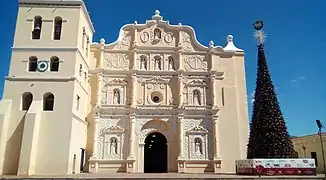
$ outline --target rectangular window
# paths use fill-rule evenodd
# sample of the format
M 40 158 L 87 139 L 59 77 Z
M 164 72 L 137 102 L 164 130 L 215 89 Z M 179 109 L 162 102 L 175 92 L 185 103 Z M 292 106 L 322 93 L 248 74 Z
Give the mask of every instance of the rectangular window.
M 315 162 L 317 168 L 318 166 L 317 153 L 315 152 L 311 152 L 311 158 L 315 159 Z
M 76 109 L 79 110 L 80 102 L 80 98 L 77 94 L 77 100 Z

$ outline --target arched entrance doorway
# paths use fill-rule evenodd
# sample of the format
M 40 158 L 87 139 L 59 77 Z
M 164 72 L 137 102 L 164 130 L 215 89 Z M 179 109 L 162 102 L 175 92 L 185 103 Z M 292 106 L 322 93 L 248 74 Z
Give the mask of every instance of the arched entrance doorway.
M 167 140 L 164 135 L 158 132 L 153 132 L 147 136 L 145 140 L 144 161 L 144 172 L 147 173 L 163 173 L 167 172 L 167 152 L 168 154 L 167 148 L 168 150 Z

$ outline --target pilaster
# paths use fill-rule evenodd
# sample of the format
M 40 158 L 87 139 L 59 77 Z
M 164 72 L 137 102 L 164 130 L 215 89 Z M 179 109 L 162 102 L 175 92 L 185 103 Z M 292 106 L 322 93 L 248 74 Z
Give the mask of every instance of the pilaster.
M 93 138 L 93 149 L 92 156 L 90 158 L 90 172 L 95 173 L 98 171 L 98 164 L 97 160 L 99 159 L 98 154 L 98 147 L 99 131 L 99 127 L 100 115 L 99 113 L 95 113 L 93 116 L 94 120 L 93 129 L 94 127 Z
M 218 119 L 218 115 L 213 115 L 212 118 L 213 126 L 213 130 L 214 146 L 214 156 L 213 160 L 214 164 L 214 171 L 215 173 L 219 173 L 221 169 L 221 159 L 222 161 L 220 154 L 219 144 L 219 140 Z
M 212 97 L 211 104 L 212 102 L 212 107 L 215 107 L 216 105 L 216 88 L 215 86 L 216 84 L 215 80 L 216 82 L 216 77 L 215 72 L 212 72 L 210 77 L 211 81 L 211 99 Z
M 183 106 L 183 78 L 182 71 L 179 71 L 178 74 L 178 84 L 179 88 L 178 88 L 179 90 L 179 94 L 178 92 L 179 96 L 179 108 Z
M 133 113 L 132 115 L 131 113 L 129 120 L 130 120 L 129 137 L 129 154 L 127 158 L 128 163 L 127 164 L 127 171 L 128 173 L 135 172 L 135 145 L 134 141 L 135 137 L 135 124 L 136 120 L 135 117 L 135 113 Z
M 131 107 L 134 108 L 135 106 L 136 96 L 135 98 L 136 94 L 135 96 L 136 82 L 137 84 L 136 79 L 137 81 L 136 73 L 134 72 L 132 72 L 131 77 L 132 82 L 131 95 Z
M 103 75 L 101 72 L 97 74 L 98 81 L 97 86 L 97 100 L 96 104 L 99 108 L 101 105 L 101 98 L 102 100 L 101 95 L 101 91 L 103 79 Z

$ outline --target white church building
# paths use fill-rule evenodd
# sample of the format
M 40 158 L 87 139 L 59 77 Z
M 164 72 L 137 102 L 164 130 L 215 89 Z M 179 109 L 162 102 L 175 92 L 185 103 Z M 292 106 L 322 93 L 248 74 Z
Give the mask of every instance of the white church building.
M 83 0 L 20 0 L 9 73 L 5 80 L 3 98 L 0 102 L 0 174 L 35 175 L 61 175 L 86 172 L 97 173 L 115 173 L 119 172 L 136 173 L 166 172 L 195 173 L 213 172 L 218 173 L 235 173 L 235 159 L 246 159 L 246 148 L 249 128 L 244 61 L 244 51 L 234 46 L 232 34 L 227 36 L 227 42 L 222 46 L 215 45 L 213 41 L 208 42 L 206 47 L 198 42 L 193 28 L 182 24 L 172 25 L 162 17 L 158 10 L 142 24 L 136 22 L 122 26 L 116 42 L 105 42 L 104 37 L 98 42 L 93 41 L 94 28 Z

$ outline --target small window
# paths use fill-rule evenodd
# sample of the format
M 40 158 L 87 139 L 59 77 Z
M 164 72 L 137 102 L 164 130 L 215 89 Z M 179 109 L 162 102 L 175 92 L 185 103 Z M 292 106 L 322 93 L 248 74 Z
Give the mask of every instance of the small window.
M 44 93 L 43 100 L 43 110 L 46 111 L 53 111 L 54 107 L 54 95 L 51 93 L 46 93 L 45 95 Z
M 59 71 L 59 63 L 60 65 L 59 58 L 55 56 L 53 57 L 51 57 L 50 60 L 50 71 Z
M 42 18 L 41 16 L 37 16 L 35 17 L 34 18 L 34 25 L 32 33 L 32 39 L 40 39 L 42 27 Z
M 90 42 L 88 35 L 87 37 L 87 41 L 86 44 L 87 42 L 86 47 L 86 57 L 88 57 L 89 50 L 89 46 Z
M 60 17 L 56 17 L 54 21 L 54 40 L 59 40 L 61 39 L 62 27 L 62 18 Z
M 80 102 L 80 98 L 77 94 L 77 98 L 76 101 L 77 99 L 76 105 L 76 109 L 79 110 Z
M 33 56 L 32 56 L 30 57 L 29 58 L 29 71 L 34 72 L 37 70 L 37 59 L 38 61 L 37 57 Z
M 317 166 L 318 168 L 318 164 L 317 153 L 316 152 L 311 152 L 311 158 L 315 159 L 316 168 Z
M 81 78 L 82 74 L 83 68 L 81 63 L 79 66 L 79 75 Z
M 83 31 L 82 36 L 82 48 L 84 51 L 85 47 L 85 39 L 86 31 L 84 26 L 82 30 Z
M 33 100 L 33 97 L 32 93 L 28 92 L 24 92 L 26 93 L 23 93 L 22 98 L 22 110 L 27 110 L 29 109 L 31 104 Z

